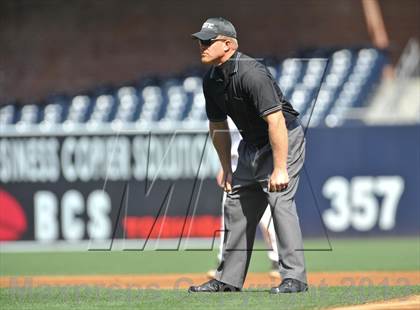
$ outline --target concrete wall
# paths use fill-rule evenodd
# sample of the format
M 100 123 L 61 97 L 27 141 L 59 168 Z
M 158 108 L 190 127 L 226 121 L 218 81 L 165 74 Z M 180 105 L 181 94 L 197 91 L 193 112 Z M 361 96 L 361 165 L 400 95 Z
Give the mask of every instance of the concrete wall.
M 27 102 L 40 100 L 53 92 L 65 92 L 72 94 L 106 83 L 118 84 L 149 74 L 169 75 L 183 71 L 186 67 L 199 66 L 197 46 L 190 38 L 190 33 L 197 31 L 207 16 L 223 16 L 231 20 L 237 28 L 241 50 L 255 56 L 275 55 L 283 57 L 299 48 L 314 46 L 345 46 L 369 44 L 370 40 L 367 33 L 361 3 L 355 0 L 328 1 L 324 0 L 281 1 L 275 0 L 245 1 L 173 1 L 81 0 L 67 1 L 45 0 L 8 0 L 0 2 L 0 105 L 15 99 Z M 413 0 L 398 1 L 385 0 L 381 2 L 386 24 L 390 35 L 392 61 L 396 60 L 409 37 L 418 36 L 419 1 Z

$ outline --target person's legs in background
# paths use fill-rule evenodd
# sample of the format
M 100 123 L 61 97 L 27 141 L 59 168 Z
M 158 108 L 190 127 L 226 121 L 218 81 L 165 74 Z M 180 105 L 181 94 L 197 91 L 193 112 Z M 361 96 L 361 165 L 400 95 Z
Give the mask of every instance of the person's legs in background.
M 217 258 L 217 262 L 216 266 L 220 265 L 220 264 L 222 260 L 222 254 L 223 246 L 224 232 L 225 228 L 224 227 L 224 206 L 223 208 L 226 198 L 226 192 L 223 192 L 222 202 L 221 207 L 222 205 L 221 212 L 221 217 L 220 234 L 218 240 L 219 244 Z M 209 279 L 213 279 L 215 277 L 216 273 L 216 269 L 210 269 L 206 274 L 206 275 Z
M 272 217 L 271 210 L 268 205 L 260 221 L 259 226 L 263 236 L 266 245 L 268 258 L 269 258 L 271 271 L 270 269 L 269 273 L 270 277 L 277 278 L 275 279 L 280 279 L 279 268 L 279 258 L 277 246 L 276 235 Z
M 280 280 L 279 267 L 279 259 L 277 247 L 276 236 L 270 207 L 268 205 L 259 223 L 259 227 L 263 236 L 266 245 L 268 258 L 269 258 L 270 266 L 269 276 Z M 223 207 L 226 197 L 226 193 L 223 193 L 222 204 L 222 210 L 220 232 L 219 245 L 217 257 L 217 266 L 221 263 L 222 258 L 222 254 L 224 233 L 224 211 Z M 214 278 L 216 274 L 216 269 L 210 269 L 205 275 L 210 279 Z

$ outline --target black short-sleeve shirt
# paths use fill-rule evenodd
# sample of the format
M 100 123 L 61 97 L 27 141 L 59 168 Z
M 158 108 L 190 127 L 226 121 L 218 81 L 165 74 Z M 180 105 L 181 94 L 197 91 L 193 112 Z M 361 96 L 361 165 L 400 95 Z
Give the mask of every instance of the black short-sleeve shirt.
M 252 58 L 237 51 L 228 61 L 219 66 L 213 66 L 206 74 L 203 80 L 203 89 L 206 102 L 206 108 L 207 116 L 210 121 L 216 122 L 225 120 L 228 114 L 230 116 L 240 131 L 243 138 L 246 142 L 256 146 L 261 146 L 269 143 L 268 129 L 268 125 L 262 117 L 271 113 L 281 110 L 285 118 L 287 123 L 294 121 L 299 114 L 284 97 L 280 89 L 272 76 L 264 65 Z

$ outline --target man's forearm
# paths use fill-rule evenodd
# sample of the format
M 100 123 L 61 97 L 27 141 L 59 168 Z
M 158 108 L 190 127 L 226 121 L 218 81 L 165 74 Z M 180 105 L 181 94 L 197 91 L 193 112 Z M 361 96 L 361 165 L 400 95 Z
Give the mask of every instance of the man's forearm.
M 281 111 L 268 115 L 267 118 L 269 137 L 273 153 L 273 158 L 274 170 L 287 170 L 288 142 L 288 132 L 286 127 L 285 120 Z
M 231 167 L 231 139 L 228 126 L 227 121 L 222 122 L 210 122 L 210 133 L 214 145 L 216 150 L 224 172 L 230 172 L 232 168 Z

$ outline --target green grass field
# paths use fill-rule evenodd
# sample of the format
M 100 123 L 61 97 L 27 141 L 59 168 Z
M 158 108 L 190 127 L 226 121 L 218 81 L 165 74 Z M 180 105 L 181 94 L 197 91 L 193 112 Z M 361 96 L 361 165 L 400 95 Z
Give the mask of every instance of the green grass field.
M 53 288 L 41 288 L 33 289 L 29 292 L 24 290 L 18 290 L 0 289 L 0 296 L 2 309 L 89 309 L 220 309 L 320 309 L 328 307 L 364 303 L 362 302 L 381 300 L 417 294 L 420 292 L 420 286 L 411 286 L 409 287 L 370 287 L 366 288 L 358 287 L 347 288 L 343 287 L 315 288 L 304 294 L 276 295 L 271 295 L 263 291 L 254 291 L 250 290 L 239 293 L 205 294 L 190 294 L 184 291 L 172 290 L 123 290 L 83 287 Z
M 254 309 L 317 309 L 339 305 L 354 304 L 411 295 L 420 293 L 420 286 L 369 286 L 367 287 L 312 287 L 308 293 L 283 296 L 272 296 L 263 290 L 247 290 L 242 293 L 224 294 L 189 294 L 183 290 L 146 290 L 136 289 L 128 290 L 92 287 L 69 287 L 9 288 L 0 289 L 0 309 L 103 309 L 107 308 L 126 309 L 138 308 L 143 309 L 235 309 L 239 308 Z M 187 273 L 201 273 L 215 267 L 216 251 L 132 251 L 91 252 L 76 252 L 0 253 L 0 276 L 112 274 Z M 420 244 L 418 238 L 392 238 L 390 239 L 361 239 L 332 240 L 333 251 L 306 251 L 307 268 L 309 272 L 320 271 L 420 271 Z M 270 268 L 264 251 L 254 251 L 249 271 L 264 272 Z M 310 240 L 305 243 L 305 249 L 328 248 L 326 241 Z M 261 249 L 264 245 L 257 243 L 255 247 Z
M 9 275 L 96 274 L 136 274 L 159 273 L 201 273 L 215 267 L 217 251 L 88 251 L 83 252 L 47 252 L 25 253 L 0 253 L 0 276 Z M 415 238 L 397 239 L 370 239 L 362 240 L 358 239 L 332 240 L 332 251 L 307 251 L 305 254 L 308 271 L 362 271 L 367 270 L 386 271 L 420 270 L 420 241 Z M 258 250 L 253 253 L 249 272 L 266 272 L 269 267 L 266 252 Z M 328 249 L 328 244 L 324 241 L 312 240 L 305 242 L 305 249 Z M 257 243 L 255 248 L 263 250 L 263 243 Z

